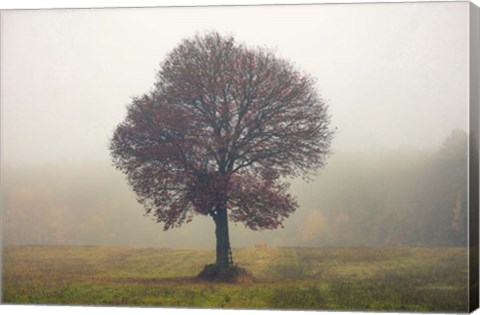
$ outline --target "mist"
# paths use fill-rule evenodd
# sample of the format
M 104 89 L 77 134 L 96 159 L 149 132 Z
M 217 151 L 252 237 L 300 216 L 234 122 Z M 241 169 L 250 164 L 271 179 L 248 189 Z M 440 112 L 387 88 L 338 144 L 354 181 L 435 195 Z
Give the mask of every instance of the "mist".
M 297 197 L 299 207 L 295 213 L 285 221 L 283 229 L 260 231 L 252 231 L 239 224 L 230 223 L 232 247 L 268 246 L 349 246 L 439 246 L 466 245 L 467 225 L 467 136 L 464 131 L 454 130 L 441 147 L 431 152 L 393 151 L 374 154 L 354 154 L 346 152 L 337 152 L 323 172 L 312 182 L 307 183 L 299 179 L 293 180 L 290 191 Z M 136 200 L 121 173 L 114 169 L 101 164 L 65 165 L 56 164 L 21 168 L 13 168 L 4 170 L 3 200 L 4 244 L 65 245 L 101 245 L 167 247 L 172 248 L 214 247 L 214 224 L 210 217 L 197 215 L 192 222 L 177 229 L 163 231 L 163 224 L 155 222 L 152 217 L 145 216 L 143 208 Z
M 111 165 L 108 142 L 116 125 L 122 121 L 132 97 L 146 93 L 153 85 L 155 73 L 165 55 L 183 39 L 199 32 L 211 30 L 233 35 L 240 43 L 270 47 L 281 57 L 288 59 L 317 78 L 317 88 L 329 107 L 332 127 L 337 128 L 328 164 L 313 181 L 291 180 L 291 193 L 298 198 L 299 208 L 284 224 L 284 229 L 257 232 L 230 223 L 231 243 L 234 248 L 264 244 L 268 246 L 449 246 L 466 244 L 468 95 L 468 3 L 454 3 L 434 3 L 243 7 L 63 10 L 14 11 L 2 12 L 1 109 L 1 151 L 3 238 L 4 244 L 52 244 L 178 247 L 215 247 L 214 223 L 209 217 L 199 216 L 179 229 L 163 231 L 163 225 L 144 215 L 124 176 Z

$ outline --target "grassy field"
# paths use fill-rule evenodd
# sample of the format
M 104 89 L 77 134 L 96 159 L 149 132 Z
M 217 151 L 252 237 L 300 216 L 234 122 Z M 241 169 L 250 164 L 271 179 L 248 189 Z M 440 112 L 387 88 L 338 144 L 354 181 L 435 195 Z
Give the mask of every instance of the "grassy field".
M 3 251 L 3 303 L 26 304 L 32 303 L 45 304 L 159 306 L 259 309 L 271 308 L 294 309 L 376 310 L 462 312 L 467 311 L 467 250 L 462 248 L 389 248 L 385 249 L 363 248 L 324 249 L 314 248 L 250 248 L 234 249 L 234 258 L 238 265 L 247 269 L 254 275 L 256 281 L 238 284 L 211 283 L 196 281 L 195 277 L 207 263 L 211 263 L 214 257 L 214 250 L 95 247 L 52 246 L 48 247 L 6 246 Z

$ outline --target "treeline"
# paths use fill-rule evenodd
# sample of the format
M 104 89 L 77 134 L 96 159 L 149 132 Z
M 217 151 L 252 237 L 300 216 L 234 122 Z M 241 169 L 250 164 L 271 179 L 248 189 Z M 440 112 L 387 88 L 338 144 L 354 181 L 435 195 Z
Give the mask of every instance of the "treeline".
M 405 151 L 363 154 L 348 152 L 337 152 L 329 159 L 329 163 L 317 179 L 309 184 L 296 179 L 291 186 L 292 194 L 297 196 L 300 207 L 297 212 L 285 221 L 285 228 L 272 231 L 253 232 L 241 226 L 231 226 L 231 242 L 234 247 L 252 246 L 256 243 L 263 243 L 269 246 L 462 246 L 466 244 L 467 213 L 467 134 L 463 131 L 455 129 L 436 152 L 419 152 Z M 195 217 L 193 222 L 174 230 L 163 232 L 161 225 L 142 215 L 143 210 L 126 184 L 123 175 L 108 165 L 49 166 L 9 169 L 3 169 L 2 198 L 3 224 L 3 240 L 5 244 L 56 244 L 150 246 L 173 247 L 214 247 L 214 226 L 209 217 Z
M 306 215 L 305 224 L 301 230 L 301 238 L 304 245 L 343 246 L 462 246 L 467 244 L 467 211 L 468 207 L 467 192 L 467 136 L 464 131 L 454 130 L 444 142 L 442 147 L 434 153 L 410 152 L 392 152 L 386 156 L 376 155 L 355 157 L 351 155 L 341 160 L 336 160 L 321 178 L 317 190 L 320 194 L 316 201 L 318 208 Z
M 4 176 L 3 199 L 3 238 L 5 244 L 49 244 L 60 245 L 64 244 L 83 245 L 132 245 L 145 244 L 149 246 L 155 245 L 157 238 L 161 236 L 158 227 L 143 217 L 141 210 L 137 204 L 133 195 L 125 184 L 123 177 L 112 169 L 95 165 L 71 166 L 47 165 L 47 166 L 5 170 Z

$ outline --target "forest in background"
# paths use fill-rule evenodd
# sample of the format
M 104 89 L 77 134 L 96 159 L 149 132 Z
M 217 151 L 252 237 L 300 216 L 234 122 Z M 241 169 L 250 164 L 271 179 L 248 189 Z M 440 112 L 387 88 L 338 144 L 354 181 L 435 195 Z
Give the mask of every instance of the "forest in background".
M 240 225 L 231 225 L 231 242 L 233 247 L 265 246 L 326 246 L 343 247 L 366 246 L 467 246 L 467 171 L 468 136 L 463 130 L 454 130 L 439 149 L 434 152 L 403 150 L 384 152 L 334 152 L 324 170 L 312 182 L 306 183 L 298 179 L 293 180 L 290 190 L 297 198 L 300 206 L 294 214 L 284 222 L 284 228 L 271 231 L 251 231 Z M 166 247 L 214 247 L 213 221 L 209 218 L 197 216 L 192 222 L 178 229 L 163 232 L 163 226 L 144 216 L 142 207 L 137 203 L 122 174 L 111 166 L 86 162 L 82 165 L 49 165 L 2 169 L 3 244 L 28 245 L 112 245 Z

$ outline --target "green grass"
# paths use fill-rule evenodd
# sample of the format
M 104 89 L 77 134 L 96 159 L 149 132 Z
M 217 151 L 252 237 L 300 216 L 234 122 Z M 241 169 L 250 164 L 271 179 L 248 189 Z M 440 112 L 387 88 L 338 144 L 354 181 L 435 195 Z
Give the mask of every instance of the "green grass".
M 227 284 L 196 281 L 194 277 L 214 258 L 213 250 L 185 250 L 136 248 L 54 246 L 46 247 L 6 246 L 3 252 L 3 302 L 18 304 L 126 305 L 150 306 L 250 308 L 260 309 L 271 308 L 292 309 L 418 311 L 467 312 L 467 250 L 463 248 L 342 248 L 252 248 L 234 249 L 234 259 L 239 266 L 245 268 L 253 274 L 257 281 L 247 284 Z

